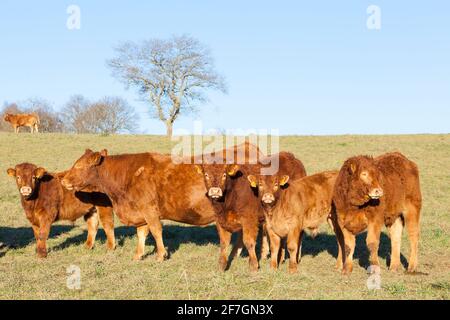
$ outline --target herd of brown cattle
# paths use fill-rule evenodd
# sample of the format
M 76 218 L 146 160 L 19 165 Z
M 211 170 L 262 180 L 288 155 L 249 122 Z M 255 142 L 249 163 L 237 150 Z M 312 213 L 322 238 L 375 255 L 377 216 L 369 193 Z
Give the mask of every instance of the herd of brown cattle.
M 391 271 L 400 268 L 400 246 L 403 227 L 406 226 L 411 245 L 408 272 L 415 272 L 418 262 L 419 222 L 422 201 L 417 166 L 400 153 L 389 153 L 376 158 L 361 156 L 348 159 L 339 171 L 330 171 L 307 176 L 304 165 L 292 153 L 284 152 L 270 156 L 263 155 L 256 146 L 247 143 L 223 151 L 222 160 L 211 164 L 196 164 L 199 156 L 191 158 L 190 164 L 175 164 L 170 155 L 152 153 L 109 155 L 106 150 L 99 152 L 87 150 L 67 172 L 49 173 L 44 169 L 28 163 L 20 164 L 8 170 L 7 174 L 16 179 L 25 213 L 32 226 L 37 243 L 37 253 L 40 258 L 47 255 L 46 243 L 52 223 L 59 220 L 73 221 L 84 216 L 88 226 L 87 247 L 92 249 L 100 220 L 105 230 L 108 249 L 115 249 L 113 212 L 124 225 L 137 227 L 138 245 L 133 259 L 139 260 L 143 257 L 146 238 L 150 231 L 156 241 L 156 259 L 162 262 L 168 255 L 163 241 L 161 220 L 169 220 L 203 227 L 215 222 L 220 240 L 219 268 L 226 271 L 231 257 L 239 254 L 244 245 L 248 251 L 250 271 L 258 271 L 259 264 L 255 248 L 259 231 L 262 230 L 261 257 L 268 257 L 270 244 L 271 268 L 276 269 L 284 258 L 286 247 L 289 254 L 289 272 L 296 272 L 301 252 L 302 239 L 306 229 L 315 238 L 320 225 L 328 221 L 336 235 L 338 250 L 337 268 L 347 274 L 352 272 L 352 261 L 355 248 L 355 236 L 366 230 L 371 265 L 379 266 L 378 253 L 382 224 L 388 228 L 391 241 Z M 279 171 L 273 175 L 262 175 L 262 169 L 276 157 L 279 161 Z M 244 155 L 244 164 L 224 161 L 229 152 Z M 239 233 L 238 239 L 230 255 L 228 251 L 233 233 Z M 200 156 L 202 160 L 212 154 Z

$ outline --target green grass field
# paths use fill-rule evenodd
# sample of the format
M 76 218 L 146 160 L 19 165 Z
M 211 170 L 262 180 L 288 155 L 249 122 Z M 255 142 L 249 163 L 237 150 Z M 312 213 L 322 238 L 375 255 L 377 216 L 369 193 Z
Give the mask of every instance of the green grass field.
M 117 249 L 113 252 L 106 252 L 104 232 L 100 230 L 95 247 L 91 252 L 85 249 L 86 228 L 83 220 L 79 220 L 75 226 L 62 222 L 54 225 L 48 242 L 49 254 L 47 260 L 36 259 L 34 237 L 21 207 L 18 192 L 14 181 L 6 173 L 7 168 L 26 161 L 42 166 L 51 171 L 66 170 L 88 148 L 96 149 L 107 148 L 111 154 L 149 151 L 170 152 L 171 143 L 161 136 L 107 136 L 46 134 L 32 135 L 25 133 L 19 135 L 0 133 L 0 299 L 450 299 L 450 135 L 363 136 L 307 137 L 281 137 L 281 149 L 293 152 L 303 161 L 309 173 L 339 168 L 345 159 L 356 154 L 379 154 L 390 151 L 400 151 L 419 164 L 423 194 L 422 229 L 419 259 L 419 274 L 407 275 L 402 272 L 391 274 L 386 267 L 386 260 L 389 256 L 390 246 L 387 234 L 382 235 L 380 252 L 382 267 L 382 290 L 370 291 L 366 287 L 367 275 L 365 270 L 367 255 L 364 245 L 365 234 L 358 238 L 354 273 L 349 277 L 340 275 L 334 268 L 337 245 L 328 225 L 323 226 L 321 235 L 314 240 L 306 236 L 303 247 L 303 256 L 297 275 L 289 275 L 285 263 L 278 272 L 269 271 L 268 261 L 261 261 L 261 270 L 256 274 L 249 274 L 247 257 L 235 258 L 228 273 L 218 272 L 218 239 L 214 226 L 200 228 L 165 222 L 164 240 L 171 254 L 170 260 L 158 264 L 153 256 L 154 242 L 150 236 L 147 241 L 146 251 L 148 255 L 142 262 L 131 261 L 137 242 L 134 228 L 124 227 L 117 222 L 116 229 Z M 81 268 L 81 290 L 69 290 L 66 285 L 67 277 L 66 270 L 71 264 Z M 407 259 L 409 244 L 405 233 L 401 252 Z

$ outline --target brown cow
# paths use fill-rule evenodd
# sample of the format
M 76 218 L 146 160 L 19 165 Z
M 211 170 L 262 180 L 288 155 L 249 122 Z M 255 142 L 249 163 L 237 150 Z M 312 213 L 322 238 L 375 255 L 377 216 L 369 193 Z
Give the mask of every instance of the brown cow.
M 198 172 L 203 175 L 206 187 L 208 191 L 207 195 L 211 200 L 217 215 L 217 222 L 221 246 L 221 251 L 219 263 L 222 270 L 225 270 L 228 264 L 227 249 L 231 238 L 231 234 L 242 230 L 243 234 L 243 241 L 249 253 L 249 262 L 251 271 L 257 271 L 259 267 L 258 261 L 255 250 L 256 242 L 260 224 L 264 222 L 264 214 L 261 209 L 257 198 L 253 190 L 248 184 L 246 177 L 253 174 L 259 174 L 264 166 L 260 163 L 268 163 L 268 160 L 274 161 L 278 156 L 279 164 L 278 172 L 282 174 L 289 174 L 296 178 L 304 177 L 306 173 L 304 166 L 292 153 L 282 152 L 278 155 L 274 155 L 264 159 L 259 158 L 259 163 L 253 164 L 249 164 L 250 155 L 246 155 L 246 164 L 239 164 L 235 163 L 227 164 L 204 164 L 201 166 L 197 166 Z M 264 257 L 267 245 L 263 238 L 262 255 Z M 258 153 L 258 157 L 264 157 L 262 154 Z
M 85 244 L 87 248 L 91 249 L 94 245 L 98 224 L 99 216 L 107 236 L 107 245 L 108 249 L 115 249 L 113 213 L 110 201 L 104 194 L 92 192 L 88 193 L 67 191 L 61 184 L 61 180 L 65 172 L 54 174 L 46 172 L 46 170 L 29 163 L 23 163 L 7 170 L 8 175 L 16 178 L 16 182 L 20 193 L 22 206 L 23 207 L 27 218 L 31 223 L 37 243 L 37 250 L 38 256 L 43 258 L 47 256 L 46 242 L 50 231 L 51 226 L 55 221 L 64 220 L 74 221 L 83 216 L 87 223 L 88 227 L 88 236 Z
M 4 118 L 5 121 L 11 123 L 15 133 L 19 133 L 19 132 L 20 127 L 29 126 L 32 134 L 35 130 L 35 132 L 39 133 L 38 126 L 40 124 L 40 120 L 38 115 L 36 114 L 15 114 L 17 115 L 10 114 L 6 114 Z
M 134 259 L 139 261 L 144 254 L 145 242 L 149 230 L 155 239 L 157 250 L 157 261 L 163 261 L 167 254 L 162 237 L 162 227 L 161 220 L 170 220 L 198 226 L 207 226 L 215 221 L 215 214 L 210 202 L 205 196 L 206 190 L 202 179 L 197 173 L 194 166 L 190 164 L 174 164 L 170 155 L 163 155 L 155 153 L 128 154 L 108 156 L 107 151 L 97 152 L 86 150 L 85 154 L 77 160 L 72 168 L 63 179 L 63 183 L 68 189 L 83 190 L 88 187 L 92 187 L 108 195 L 112 202 L 114 210 L 123 224 L 137 227 L 138 245 Z
M 382 225 L 385 224 L 389 230 L 391 241 L 391 258 L 390 269 L 394 271 L 400 267 L 400 249 L 403 224 L 406 224 L 411 246 L 408 272 L 413 272 L 417 269 L 418 259 L 419 221 L 422 202 L 418 166 L 400 153 L 389 153 L 375 158 L 364 156 L 353 157 L 347 160 L 340 171 L 335 187 L 334 201 L 337 213 L 334 218 L 335 230 L 338 238 L 339 250 L 337 265 L 339 269 L 343 267 L 343 273 L 350 274 L 354 266 L 352 262 L 355 246 L 355 235 L 368 229 L 366 243 L 370 253 L 370 265 L 379 266 L 378 254 L 379 242 Z
M 335 182 L 338 175 L 338 171 L 331 171 L 317 174 L 299 179 L 292 179 L 287 175 L 269 175 L 256 177 L 252 175 L 248 175 L 249 184 L 258 191 L 258 196 L 265 215 L 266 224 L 270 239 L 271 251 L 271 269 L 277 269 L 279 264 L 278 255 L 280 244 L 280 240 L 287 237 L 287 246 L 290 256 L 289 271 L 293 273 L 297 272 L 297 268 L 301 251 L 302 239 L 304 230 L 309 229 L 312 233 L 314 238 L 317 235 L 319 226 L 329 218 L 333 209 L 332 200 Z

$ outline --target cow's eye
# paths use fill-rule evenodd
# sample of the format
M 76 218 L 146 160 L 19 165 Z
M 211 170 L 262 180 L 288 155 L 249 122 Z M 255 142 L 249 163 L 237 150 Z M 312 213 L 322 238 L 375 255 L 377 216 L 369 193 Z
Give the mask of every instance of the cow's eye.
M 20 181 L 21 180 L 20 176 L 17 176 L 17 181 Z
M 205 178 L 208 179 L 209 179 L 209 174 L 205 173 Z
M 227 174 L 225 172 L 223 175 L 224 180 L 227 176 Z

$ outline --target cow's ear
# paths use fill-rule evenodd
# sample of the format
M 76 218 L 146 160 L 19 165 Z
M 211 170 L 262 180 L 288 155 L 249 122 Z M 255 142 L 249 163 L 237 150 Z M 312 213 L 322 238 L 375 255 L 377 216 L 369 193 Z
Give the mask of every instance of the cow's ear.
M 240 168 L 239 165 L 235 164 L 231 165 L 227 168 L 227 174 L 232 177 L 234 177 L 238 172 Z
M 104 150 L 100 151 L 101 156 L 104 157 L 108 156 L 108 152 L 107 149 L 102 149 Z
M 205 174 L 204 173 L 203 169 L 202 167 L 198 165 L 194 165 L 194 167 L 197 173 L 201 175 Z
M 290 178 L 288 175 L 283 175 L 280 180 L 279 184 L 281 185 L 279 186 L 284 186 L 289 182 Z
M 97 152 L 93 154 L 91 158 L 90 162 L 92 166 L 96 166 L 100 164 L 102 160 L 103 156 L 102 157 L 101 153 Z
M 16 177 L 16 170 L 12 168 L 8 168 L 10 169 L 7 169 L 7 174 L 12 177 Z
M 257 188 L 258 186 L 257 178 L 253 175 L 249 175 L 247 178 L 250 183 L 251 187 L 253 188 Z
M 85 154 L 90 154 L 94 152 L 90 149 L 86 149 L 85 152 Z
M 46 171 L 45 169 L 40 167 L 40 168 L 35 169 L 34 172 L 34 176 L 36 179 L 40 179 L 45 175 Z

